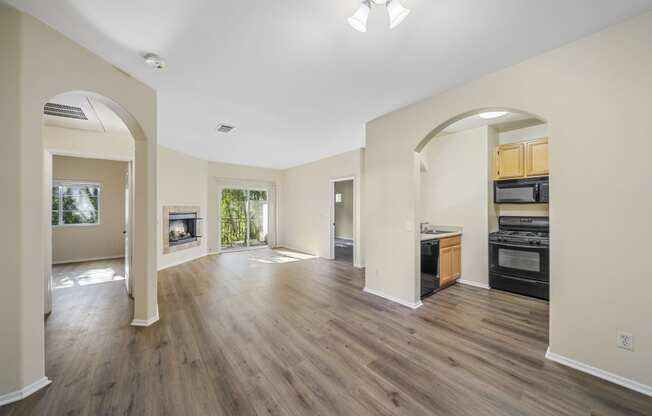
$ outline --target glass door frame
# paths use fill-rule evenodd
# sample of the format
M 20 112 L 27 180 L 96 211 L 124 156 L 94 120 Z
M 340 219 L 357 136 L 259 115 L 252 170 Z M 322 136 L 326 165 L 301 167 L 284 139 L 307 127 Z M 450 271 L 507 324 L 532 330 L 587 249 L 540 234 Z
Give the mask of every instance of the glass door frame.
M 275 207 L 275 188 L 273 185 L 267 186 L 262 186 L 259 184 L 253 184 L 249 185 L 241 183 L 226 183 L 220 184 L 217 195 L 217 240 L 219 247 L 219 252 L 233 252 L 258 249 L 271 247 L 274 243 L 270 239 L 272 227 L 276 227 L 272 217 Z M 245 246 L 241 247 L 222 247 L 222 222 L 221 203 L 224 190 L 241 190 L 245 192 Z M 249 196 L 249 191 L 258 191 L 267 193 L 267 199 L 268 208 L 267 217 L 268 227 L 267 244 L 250 246 L 250 237 Z

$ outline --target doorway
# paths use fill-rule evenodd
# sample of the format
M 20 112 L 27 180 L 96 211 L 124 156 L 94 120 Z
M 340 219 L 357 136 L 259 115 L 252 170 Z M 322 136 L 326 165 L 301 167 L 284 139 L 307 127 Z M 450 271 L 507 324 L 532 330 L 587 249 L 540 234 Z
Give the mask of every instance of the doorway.
M 269 191 L 262 189 L 222 188 L 220 199 L 220 243 L 222 251 L 232 251 L 263 247 L 267 247 L 269 243 L 270 221 Z
M 353 264 L 354 260 L 355 242 L 355 213 L 354 209 L 355 203 L 355 182 L 354 178 L 343 178 L 332 181 L 331 198 L 332 203 L 331 210 L 331 258 L 335 260 Z
M 90 94 L 76 93 L 63 94 L 50 99 L 44 107 L 43 124 L 44 164 L 46 212 L 45 267 L 46 274 L 45 313 L 52 313 L 53 300 L 71 296 L 63 293 L 73 289 L 78 299 L 91 294 L 85 288 L 94 285 L 112 283 L 128 295 L 132 295 L 133 283 L 129 277 L 132 259 L 132 223 L 134 205 L 133 182 L 134 139 L 126 125 L 114 111 Z

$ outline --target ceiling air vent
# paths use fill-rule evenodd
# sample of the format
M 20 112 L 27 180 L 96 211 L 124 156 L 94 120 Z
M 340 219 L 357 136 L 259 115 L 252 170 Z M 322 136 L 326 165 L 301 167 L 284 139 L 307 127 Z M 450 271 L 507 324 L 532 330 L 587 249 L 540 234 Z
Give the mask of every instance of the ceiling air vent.
M 217 131 L 221 133 L 230 133 L 236 127 L 224 124 L 219 124 L 217 127 Z
M 88 119 L 82 109 L 78 107 L 71 106 L 53 103 L 46 103 L 44 107 L 44 114 L 52 116 L 77 119 L 84 120 L 88 120 Z

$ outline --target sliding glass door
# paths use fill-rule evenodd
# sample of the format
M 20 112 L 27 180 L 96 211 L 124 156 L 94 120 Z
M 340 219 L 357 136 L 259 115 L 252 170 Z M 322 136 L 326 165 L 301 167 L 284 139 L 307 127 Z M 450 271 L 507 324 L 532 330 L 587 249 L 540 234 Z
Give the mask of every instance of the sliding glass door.
M 225 250 L 264 246 L 268 245 L 269 221 L 269 209 L 268 194 L 267 190 L 233 189 L 226 188 L 222 190 L 220 205 L 220 230 L 221 248 Z

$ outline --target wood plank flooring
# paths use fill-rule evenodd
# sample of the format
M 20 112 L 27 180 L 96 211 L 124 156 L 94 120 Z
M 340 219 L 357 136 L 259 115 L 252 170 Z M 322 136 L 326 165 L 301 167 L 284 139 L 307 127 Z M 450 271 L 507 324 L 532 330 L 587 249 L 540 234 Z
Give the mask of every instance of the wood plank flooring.
M 159 306 L 161 321 L 149 328 L 130 328 L 130 304 L 121 281 L 56 290 L 53 311 L 46 324 L 46 373 L 54 383 L 21 402 L 0 408 L 0 415 L 471 415 L 652 415 L 652 399 L 546 360 L 548 308 L 545 302 L 500 292 L 457 285 L 427 299 L 419 310 L 412 311 L 363 292 L 364 274 L 346 262 L 296 258 L 301 256 L 288 252 L 260 250 L 206 257 L 159 273 Z

